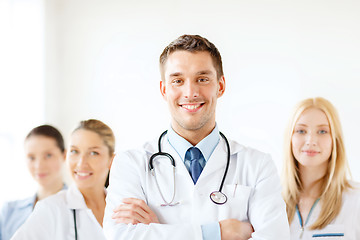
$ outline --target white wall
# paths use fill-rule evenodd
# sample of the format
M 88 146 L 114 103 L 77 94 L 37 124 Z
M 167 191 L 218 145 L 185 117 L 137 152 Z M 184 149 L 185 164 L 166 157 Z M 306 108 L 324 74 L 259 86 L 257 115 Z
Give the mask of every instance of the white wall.
M 253 1 L 249 0 L 231 1 L 188 1 L 157 0 L 153 1 L 83 0 L 46 1 L 46 92 L 46 122 L 58 125 L 67 137 L 79 120 L 90 118 L 98 118 L 112 127 L 116 134 L 118 151 L 139 146 L 147 140 L 155 138 L 169 125 L 169 114 L 159 91 L 158 57 L 168 43 L 184 33 L 202 35 L 214 43 L 222 54 L 227 87 L 226 92 L 218 104 L 217 119 L 220 128 L 229 138 L 271 153 L 280 170 L 283 130 L 291 109 L 295 103 L 306 97 L 321 96 L 329 99 L 339 110 L 344 130 L 348 155 L 354 178 L 360 182 L 360 163 L 357 151 L 359 143 L 357 138 L 360 134 L 360 95 L 356 93 L 360 88 L 360 14 L 360 1 Z
M 64 0 L 48 6 L 50 21 L 56 21 L 56 35 L 57 73 L 59 98 L 48 99 L 54 103 L 48 106 L 56 111 L 57 115 L 47 114 L 47 120 L 60 124 L 68 133 L 79 120 L 92 117 L 101 119 L 112 127 L 116 133 L 118 151 L 139 146 L 146 140 L 156 138 L 162 130 L 169 126 L 169 117 L 166 106 L 159 92 L 158 57 L 166 45 L 180 35 L 186 33 L 203 35 L 212 41 L 222 53 L 227 87 L 225 95 L 219 100 L 217 121 L 221 129 L 226 135 L 243 143 L 271 153 L 279 168 L 281 168 L 282 136 L 289 112 L 295 103 L 306 97 L 321 96 L 328 98 L 339 110 L 344 129 L 350 165 L 355 179 L 360 181 L 360 162 L 357 155 L 360 115 L 360 97 L 357 93 L 360 86 L 360 29 L 360 3 L 355 1 L 167 1 L 106 1 Z M 55 63 L 47 66 L 53 69 Z
M 0 0 L 0 150 L 1 154 L 0 163 L 0 203 L 6 200 L 25 197 L 34 194 L 36 187 L 25 165 L 23 148 L 24 138 L 30 129 L 44 122 L 45 118 L 44 93 L 45 89 L 44 84 L 44 14 L 44 6 L 42 0 Z

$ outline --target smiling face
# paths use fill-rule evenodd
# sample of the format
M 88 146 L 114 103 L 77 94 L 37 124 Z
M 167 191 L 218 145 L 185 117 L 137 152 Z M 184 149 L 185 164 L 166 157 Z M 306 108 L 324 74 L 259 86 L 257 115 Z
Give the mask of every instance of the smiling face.
M 52 138 L 40 135 L 33 135 L 26 139 L 25 144 L 25 151 L 27 163 L 28 168 L 32 176 L 37 183 L 43 187 L 47 188 L 62 181 L 62 167 L 65 160 L 65 156 L 60 149 L 57 144 L 56 140 Z
M 223 76 L 218 78 L 212 59 L 209 53 L 205 51 L 192 53 L 192 52 L 180 50 L 170 54 L 166 62 L 164 69 L 164 80 L 160 84 L 161 92 L 169 107 L 172 118 L 172 128 L 181 135 L 186 135 L 186 131 L 194 131 L 209 134 L 215 126 L 215 114 L 217 99 L 224 93 L 225 87 L 225 81 Z
M 103 188 L 110 168 L 113 156 L 110 156 L 109 149 L 105 144 L 102 138 L 96 133 L 89 130 L 80 129 L 72 133 L 70 147 L 67 156 L 67 162 L 74 180 L 79 190 L 98 187 Z
M 292 151 L 295 158 L 301 167 L 318 168 L 326 169 L 329 159 L 331 155 L 333 144 L 332 142 L 331 131 L 328 120 L 325 114 L 322 110 L 315 108 L 309 108 L 302 113 L 299 118 L 295 125 L 295 126 L 292 138 Z

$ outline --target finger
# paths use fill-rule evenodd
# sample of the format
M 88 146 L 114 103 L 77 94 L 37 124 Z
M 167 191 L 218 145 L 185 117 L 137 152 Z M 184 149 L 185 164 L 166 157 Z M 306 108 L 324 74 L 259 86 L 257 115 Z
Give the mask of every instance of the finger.
M 127 224 L 131 224 L 135 225 L 139 223 L 138 221 L 130 218 L 118 218 L 114 219 L 116 224 L 120 223 Z
M 121 211 L 116 213 L 115 212 L 112 216 L 112 219 L 116 220 L 119 219 L 129 219 L 125 222 L 128 223 L 135 223 L 142 222 L 144 221 L 142 217 L 135 212 L 129 211 Z
M 112 217 L 113 219 L 120 218 L 128 218 L 133 219 L 139 222 L 146 223 L 146 224 L 150 221 L 151 217 L 148 213 L 145 212 L 142 208 L 137 205 L 131 204 L 123 204 L 123 205 L 119 210 L 119 211 L 113 213 Z
M 113 209 L 113 212 L 117 212 L 117 211 L 121 210 L 121 209 L 124 204 L 135 204 L 141 206 L 145 206 L 146 204 L 143 200 L 134 198 L 124 198 L 123 200 L 122 198 L 122 203 L 125 203 L 123 204 L 121 204 L 117 206 Z
M 119 206 L 118 206 L 116 210 L 114 210 L 114 213 L 125 211 L 123 212 L 135 212 L 139 215 L 145 218 L 146 218 L 148 214 L 149 216 L 149 212 L 145 211 L 144 208 L 145 207 L 151 212 L 150 208 L 148 208 L 146 204 L 144 205 L 143 203 L 139 202 L 132 202 L 134 203 L 129 203 L 123 204 Z M 143 205 L 138 205 L 141 204 Z
M 122 200 L 124 204 L 121 207 L 121 205 L 115 210 L 129 209 L 128 206 L 131 206 L 132 209 L 136 211 L 137 211 L 138 214 L 145 218 L 146 218 L 150 217 L 146 215 L 150 215 L 154 214 L 152 211 L 144 201 L 140 199 L 132 198 L 126 198 Z
M 153 214 L 153 213 L 150 207 L 146 204 L 144 200 L 139 199 L 135 198 L 125 198 L 121 201 L 124 203 L 129 204 L 135 204 L 142 208 L 145 212 L 149 214 Z

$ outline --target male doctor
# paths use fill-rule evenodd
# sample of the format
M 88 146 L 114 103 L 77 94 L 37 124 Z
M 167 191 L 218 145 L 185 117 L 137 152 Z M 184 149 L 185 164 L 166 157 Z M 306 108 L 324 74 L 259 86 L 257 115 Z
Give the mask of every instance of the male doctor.
M 222 239 L 289 240 L 289 228 L 278 175 L 270 156 L 231 141 L 228 148 L 224 137 L 220 135 L 215 117 L 217 99 L 222 96 L 225 90 L 225 81 L 223 73 L 221 56 L 215 45 L 199 35 L 183 35 L 168 45 L 160 56 L 160 68 L 162 80 L 160 84 L 161 93 L 168 105 L 172 117 L 171 126 L 166 134 L 161 137 L 160 142 L 161 151 L 169 154 L 174 158 L 175 172 L 169 158 L 160 155 L 153 160 L 154 174 L 149 170 L 149 158 L 158 151 L 158 141 L 146 143 L 143 149 L 124 152 L 115 158 L 111 170 L 104 220 L 104 232 L 108 239 L 166 239 L 177 240 L 192 239 L 217 240 Z M 227 196 L 226 203 L 216 204 L 210 197 L 211 193 L 218 190 L 225 175 L 225 181 L 221 192 Z M 225 174 L 228 153 L 230 155 L 228 172 Z

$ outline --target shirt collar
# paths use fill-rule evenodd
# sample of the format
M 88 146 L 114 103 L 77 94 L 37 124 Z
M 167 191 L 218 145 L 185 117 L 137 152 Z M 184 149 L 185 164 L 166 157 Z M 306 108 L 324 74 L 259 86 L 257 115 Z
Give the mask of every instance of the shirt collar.
M 204 157 L 206 162 L 207 162 L 220 140 L 218 127 L 216 123 L 215 127 L 212 132 L 198 143 L 195 147 L 199 148 L 202 153 Z M 182 160 L 186 159 L 185 158 L 185 155 L 187 151 L 190 147 L 193 147 L 193 145 L 179 135 L 170 127 L 167 134 L 169 144 L 176 150 Z
M 17 207 L 20 208 L 26 208 L 31 206 L 33 207 L 35 203 L 37 196 L 35 193 L 34 195 L 23 200 L 17 202 L 19 203 Z
M 73 183 L 66 191 L 66 199 L 67 205 L 69 209 L 87 209 L 87 206 L 83 196 L 79 189 L 77 187 L 75 183 Z M 104 188 L 105 196 L 107 195 L 107 191 L 106 188 Z
M 21 208 L 25 208 L 30 206 L 34 206 L 37 199 L 37 193 L 34 194 L 34 195 L 28 198 L 27 198 L 20 202 L 19 203 L 18 207 Z M 63 186 L 62 190 L 67 189 L 67 185 L 65 184 L 63 184 Z

